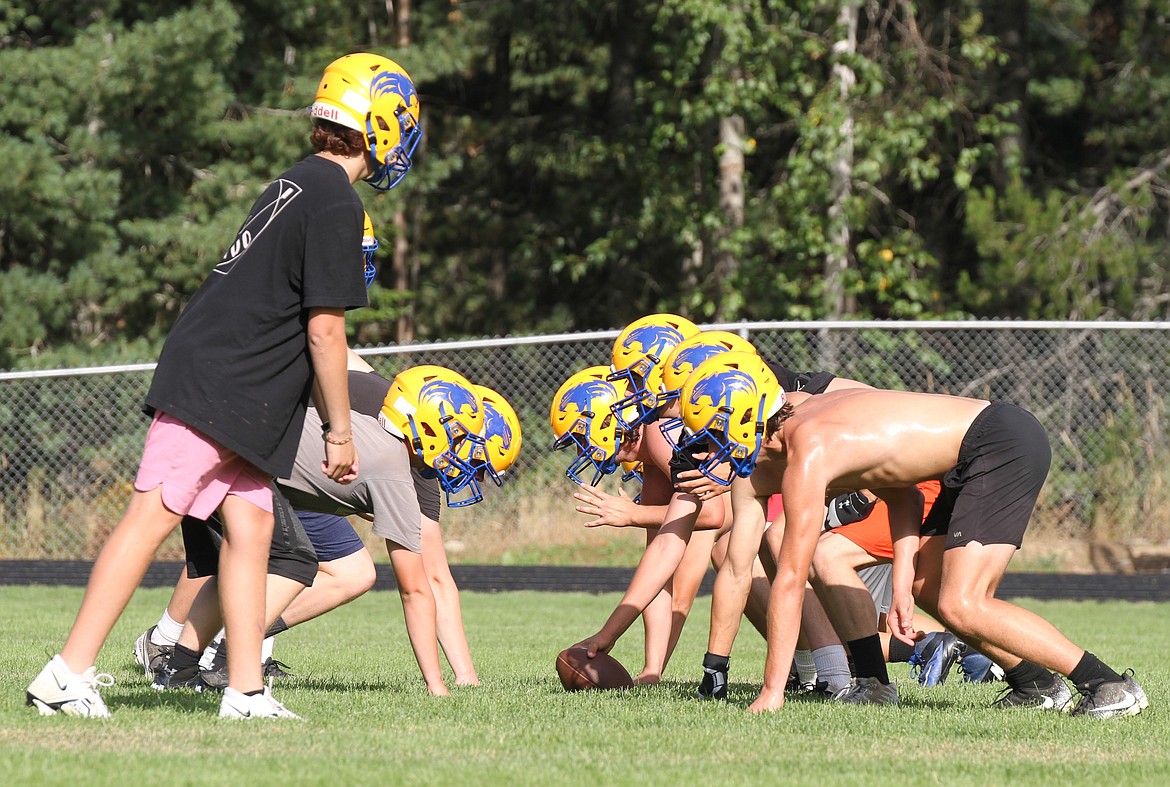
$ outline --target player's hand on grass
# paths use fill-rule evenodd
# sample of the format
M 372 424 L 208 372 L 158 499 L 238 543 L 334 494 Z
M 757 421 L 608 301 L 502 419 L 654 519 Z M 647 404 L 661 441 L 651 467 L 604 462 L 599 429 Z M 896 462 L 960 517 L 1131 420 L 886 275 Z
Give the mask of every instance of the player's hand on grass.
M 631 507 L 637 504 L 620 488 L 617 496 L 611 495 L 596 487 L 583 485 L 572 495 L 578 502 L 574 510 L 595 518 L 584 523 L 584 527 L 597 527 L 602 526 L 623 527 L 631 525 L 633 521 Z
M 342 484 L 347 484 L 358 478 L 359 464 L 357 451 L 354 442 L 350 440 L 342 445 L 330 442 L 325 442 L 325 459 L 322 463 L 322 469 L 326 476 L 335 481 Z
M 756 714 L 777 710 L 783 706 L 784 702 L 784 697 L 783 686 L 778 690 L 769 688 L 766 686 L 761 689 L 760 693 L 748 708 L 749 712 Z

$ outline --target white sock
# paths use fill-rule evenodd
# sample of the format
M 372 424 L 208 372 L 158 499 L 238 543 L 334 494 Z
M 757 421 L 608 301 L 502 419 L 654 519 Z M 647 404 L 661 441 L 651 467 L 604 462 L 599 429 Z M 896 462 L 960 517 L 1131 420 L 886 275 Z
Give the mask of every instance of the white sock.
M 177 643 L 183 628 L 183 623 L 174 620 L 169 614 L 168 609 L 164 611 L 151 635 L 150 640 L 154 645 L 173 645 Z
M 275 636 L 271 636 L 266 638 L 262 641 L 261 656 L 261 662 L 263 663 L 272 657 Z
M 797 670 L 799 681 L 802 686 L 814 686 L 818 679 L 818 674 L 812 651 L 810 650 L 795 650 L 795 663 Z
M 224 640 L 224 630 L 221 629 L 206 648 L 201 656 L 199 664 L 200 668 L 204 670 L 210 670 L 214 659 L 218 651 L 220 643 Z
M 851 675 L 845 650 L 843 645 L 831 645 L 817 649 L 812 652 L 819 680 L 828 684 L 829 691 L 835 692 L 849 685 L 851 681 Z

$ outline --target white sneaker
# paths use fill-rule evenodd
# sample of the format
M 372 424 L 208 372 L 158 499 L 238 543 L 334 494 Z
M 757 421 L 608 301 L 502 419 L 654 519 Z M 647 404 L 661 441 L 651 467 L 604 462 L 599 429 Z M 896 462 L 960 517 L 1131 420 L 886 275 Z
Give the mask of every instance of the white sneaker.
M 221 718 L 239 719 L 264 718 L 301 719 L 296 714 L 290 711 L 272 697 L 270 690 L 266 689 L 259 695 L 246 695 L 228 686 L 224 691 L 219 714 Z
M 72 672 L 59 655 L 55 655 L 46 665 L 34 681 L 27 687 L 26 704 L 37 708 L 41 715 L 49 716 L 60 712 L 68 715 L 98 718 L 109 718 L 111 714 L 98 692 L 98 686 L 113 686 L 114 680 L 111 675 L 104 673 L 98 674 L 92 666 L 80 674 Z

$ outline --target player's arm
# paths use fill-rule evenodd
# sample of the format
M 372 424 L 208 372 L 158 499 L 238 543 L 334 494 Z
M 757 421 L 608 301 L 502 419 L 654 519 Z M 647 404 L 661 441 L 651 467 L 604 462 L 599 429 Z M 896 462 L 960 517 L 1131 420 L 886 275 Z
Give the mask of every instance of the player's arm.
M 905 643 L 912 644 L 916 638 L 913 626 L 914 601 L 912 591 L 923 516 L 923 495 L 917 487 L 873 490 L 887 505 L 893 543 L 892 596 L 888 619 L 890 632 Z
M 668 500 L 674 495 L 667 478 L 661 473 L 647 469 L 641 495 L 641 503 L 636 503 L 620 487 L 617 495 L 611 495 L 596 486 L 578 486 L 573 496 L 577 502 L 576 511 L 594 518 L 584 523 L 584 527 L 624 527 L 657 528 L 661 526 L 667 515 L 669 504 L 656 505 L 647 501 Z M 721 505 L 701 505 L 693 530 L 717 529 L 722 526 L 723 512 Z
M 620 487 L 617 495 L 610 495 L 598 487 L 584 485 L 578 486 L 573 496 L 577 502 L 575 511 L 594 517 L 590 521 L 584 522 L 584 527 L 602 527 L 600 526 L 655 528 L 661 525 L 667 511 L 668 505 L 649 505 L 636 503 Z
M 694 495 L 703 500 L 710 500 L 726 493 L 730 490 L 730 486 L 721 484 L 705 475 L 698 469 L 682 470 L 677 475 L 675 489 L 680 492 Z M 732 474 L 729 464 L 721 464 L 714 472 L 725 478 L 730 478 Z M 707 456 L 699 453 L 696 458 L 701 460 Z
M 311 308 L 309 312 L 307 331 L 308 345 L 314 372 L 313 394 L 315 402 L 323 423 L 330 426 L 323 436 L 325 447 L 325 459 L 322 466 L 324 473 L 330 478 L 341 483 L 347 483 L 358 477 L 358 455 L 352 439 L 348 385 L 347 358 L 349 350 L 346 342 L 344 308 Z
M 352 348 L 347 348 L 347 370 L 365 373 L 375 372 L 374 368 L 361 356 L 356 353 Z
M 755 713 L 781 708 L 784 700 L 783 692 L 794 654 L 798 634 L 805 588 L 811 562 L 822 528 L 824 516 L 824 502 L 830 474 L 825 453 L 812 446 L 803 450 L 795 445 L 794 434 L 790 434 L 788 441 L 788 463 L 781 486 L 785 518 L 785 526 L 767 613 L 768 626 L 767 649 L 763 685 L 759 695 L 748 709 Z
M 691 496 L 675 494 L 672 498 L 658 534 L 647 546 L 624 596 L 617 607 L 598 633 L 578 644 L 589 649 L 591 657 L 599 652 L 608 652 L 619 638 L 666 585 L 681 562 L 691 535 L 700 503 Z
M 732 483 L 729 497 L 733 512 L 732 524 L 726 555 L 717 572 L 713 592 L 708 652 L 721 656 L 729 656 L 736 637 L 751 587 L 754 562 L 760 549 L 766 521 L 767 497 L 756 497 L 750 478 L 736 478 Z

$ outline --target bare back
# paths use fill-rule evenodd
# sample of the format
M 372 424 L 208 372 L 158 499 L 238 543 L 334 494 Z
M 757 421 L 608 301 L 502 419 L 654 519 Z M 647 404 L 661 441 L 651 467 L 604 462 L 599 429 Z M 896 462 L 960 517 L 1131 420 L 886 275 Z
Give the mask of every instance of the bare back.
M 790 469 L 799 466 L 826 484 L 826 488 L 854 489 L 910 486 L 928 479 L 938 479 L 957 463 L 961 443 L 975 417 L 990 403 L 984 400 L 935 394 L 869 389 L 848 389 L 805 399 L 781 429 L 785 462 Z

